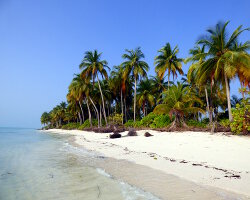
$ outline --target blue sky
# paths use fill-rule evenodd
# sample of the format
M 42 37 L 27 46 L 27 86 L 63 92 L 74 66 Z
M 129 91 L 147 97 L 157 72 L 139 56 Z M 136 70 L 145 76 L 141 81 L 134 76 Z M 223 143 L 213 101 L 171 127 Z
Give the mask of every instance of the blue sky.
M 225 21 L 230 20 L 229 28 L 230 32 L 242 23 L 246 27 L 250 27 L 250 0 L 233 1 L 229 0 L 196 1 L 132 0 L 123 1 L 109 0 L 83 0 L 79 1 L 75 0 L 70 1 L 62 0 L 0 0 L 0 126 L 40 127 L 40 116 L 43 111 L 48 111 L 61 101 L 65 101 L 68 86 L 74 74 L 79 72 L 78 66 L 85 51 L 97 49 L 103 53 L 103 59 L 107 59 L 110 67 L 122 63 L 121 55 L 126 48 L 130 49 L 140 46 L 145 54 L 145 59 L 151 67 L 149 74 L 154 75 L 153 60 L 158 51 L 166 42 L 170 42 L 172 46 L 178 44 L 180 50 L 179 57 L 187 57 L 189 49 L 193 47 L 199 36 L 205 33 L 206 29 L 214 25 L 220 20 Z M 237 95 L 239 84 L 234 80 L 231 84 L 231 92 Z M 241 41 L 249 40 L 249 32 L 241 35 Z M 188 70 L 188 65 L 183 65 L 184 71 Z

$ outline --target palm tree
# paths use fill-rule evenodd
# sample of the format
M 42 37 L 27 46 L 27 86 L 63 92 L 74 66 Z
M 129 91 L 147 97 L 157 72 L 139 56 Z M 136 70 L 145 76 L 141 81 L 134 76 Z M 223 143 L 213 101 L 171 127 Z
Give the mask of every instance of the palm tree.
M 166 81 L 165 83 L 165 79 L 164 76 L 161 80 L 157 75 L 155 76 L 150 76 L 150 80 L 152 83 L 153 89 L 152 89 L 154 96 L 155 94 L 156 99 L 159 99 L 162 92 L 166 90 L 167 86 Z
M 141 60 L 145 57 L 140 48 L 141 47 L 139 47 L 134 50 L 130 50 L 126 49 L 126 53 L 122 55 L 122 58 L 126 60 L 122 63 L 124 70 L 123 78 L 125 79 L 129 79 L 128 78 L 131 73 L 133 80 L 134 78 L 134 121 L 136 121 L 136 96 L 137 80 L 141 79 L 139 78 L 141 77 L 145 77 L 147 76 L 147 72 L 149 69 L 149 68 L 148 64 L 144 61 Z
M 170 127 L 170 129 L 180 125 L 187 126 L 184 121 L 184 116 L 187 116 L 186 117 L 190 114 L 199 112 L 204 113 L 204 110 L 199 107 L 195 106 L 195 102 L 197 104 L 202 104 L 202 101 L 194 94 L 192 92 L 189 88 L 190 87 L 186 87 L 178 82 L 177 85 L 173 85 L 170 89 L 162 93 L 162 100 L 163 104 L 160 104 L 156 106 L 153 112 L 157 114 L 169 114 L 171 118 L 173 114 L 175 117 L 174 121 Z
M 148 79 L 141 81 L 138 87 L 138 93 L 137 97 L 138 101 L 138 104 L 140 107 L 143 106 L 143 112 L 144 118 L 146 115 L 146 106 L 147 108 L 149 104 L 152 107 L 155 103 L 155 99 L 152 93 L 153 89 L 152 81 Z
M 41 116 L 40 120 L 42 124 L 43 124 L 46 125 L 44 124 L 48 125 L 49 121 L 50 123 L 51 118 L 50 114 L 48 112 L 44 112 Z
M 66 111 L 67 106 L 66 102 L 61 102 L 59 105 L 59 110 L 60 122 L 59 120 L 60 127 L 62 124 L 62 120 L 64 119 Z
M 236 104 L 241 104 L 241 103 L 243 99 L 241 98 L 239 98 L 235 95 L 233 95 L 231 100 L 231 104 L 233 108 L 236 108 Z
M 106 116 L 104 100 L 102 91 L 98 75 L 99 74 L 104 78 L 108 79 L 108 75 L 106 69 L 107 68 L 108 69 L 110 68 L 106 65 L 108 64 L 106 60 L 101 60 L 101 54 L 103 53 L 98 53 L 97 50 L 92 51 L 94 52 L 88 51 L 86 52 L 84 58 L 79 66 L 80 69 L 82 69 L 81 76 L 88 81 L 90 81 L 92 78 L 93 85 L 95 82 L 96 77 L 97 79 L 97 80 L 99 88 L 101 95 L 103 107 L 103 112 L 106 124 L 107 126 L 107 120 Z
M 116 66 L 112 67 L 114 68 L 111 72 L 110 87 L 114 94 L 120 93 L 121 110 L 122 118 L 122 125 L 123 123 L 124 113 L 123 98 L 125 93 L 126 85 L 126 81 L 123 77 L 123 69 L 121 65 L 120 66 Z M 118 92 L 117 90 L 118 88 Z
M 237 48 L 237 41 L 240 34 L 244 31 L 250 29 L 242 29 L 242 26 L 240 26 L 234 31 L 230 37 L 227 37 L 226 28 L 229 22 L 229 21 L 225 23 L 218 23 L 215 28 L 211 28 L 207 30 L 208 34 L 205 38 L 198 41 L 198 44 L 204 45 L 209 51 L 205 54 L 208 58 L 202 65 L 200 73 L 201 73 L 201 79 L 211 77 L 212 80 L 221 81 L 224 79 L 223 83 L 224 82 L 226 90 L 228 107 L 229 119 L 231 121 L 233 120 L 231 108 L 230 95 L 229 80 L 236 76 L 239 71 L 243 69 L 243 71 L 249 71 L 250 67 L 249 62 L 249 57 L 244 51 L 250 47 L 248 42 L 243 45 L 239 48 Z M 239 67 L 237 63 L 241 63 L 241 69 L 237 68 Z
M 187 80 L 190 84 L 191 82 L 191 86 L 197 87 L 201 90 L 205 89 L 204 90 L 205 92 L 206 102 L 207 106 L 206 107 L 208 113 L 210 124 L 212 123 L 212 106 L 213 105 L 209 104 L 209 99 L 208 97 L 207 86 L 210 81 L 211 88 L 211 93 L 212 91 L 212 83 L 214 83 L 209 80 L 209 78 L 204 80 L 205 79 L 200 79 L 200 75 L 199 73 L 207 55 L 205 52 L 205 46 L 203 45 L 202 47 L 198 45 L 188 51 L 191 56 L 186 59 L 185 62 L 192 62 L 191 66 L 189 68 L 187 76 Z M 212 98 L 212 93 L 211 96 Z
M 176 76 L 177 78 L 177 72 L 181 74 L 183 74 L 181 62 L 184 60 L 182 59 L 177 57 L 177 55 L 179 51 L 178 46 L 175 46 L 174 49 L 171 48 L 170 43 L 168 43 L 158 51 L 159 53 L 159 55 L 155 57 L 155 62 L 154 64 L 156 65 L 155 70 L 160 79 L 162 79 L 163 78 L 166 71 L 168 71 L 168 90 L 170 86 L 170 76 L 172 72 L 173 77 L 173 81 Z
M 78 114 L 79 116 L 80 123 L 81 125 L 84 121 L 84 112 L 82 108 L 82 102 L 86 95 L 85 94 L 84 87 L 85 89 L 85 82 L 79 74 L 75 74 L 75 76 L 72 81 L 70 85 L 69 86 L 69 92 L 67 96 L 68 101 L 75 101 L 75 103 L 79 105 L 82 115 L 82 117 L 80 113 Z

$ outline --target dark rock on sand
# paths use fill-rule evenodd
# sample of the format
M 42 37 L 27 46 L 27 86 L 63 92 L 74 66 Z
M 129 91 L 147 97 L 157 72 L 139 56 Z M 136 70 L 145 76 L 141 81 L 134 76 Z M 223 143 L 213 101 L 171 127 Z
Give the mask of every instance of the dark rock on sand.
M 117 133 L 112 133 L 114 134 L 110 134 L 110 138 L 112 139 L 117 138 L 121 138 L 121 134 Z
M 137 136 L 136 130 L 132 128 L 130 128 L 128 133 L 127 136 Z
M 146 137 L 147 137 L 154 136 L 148 132 L 147 132 L 143 135 Z

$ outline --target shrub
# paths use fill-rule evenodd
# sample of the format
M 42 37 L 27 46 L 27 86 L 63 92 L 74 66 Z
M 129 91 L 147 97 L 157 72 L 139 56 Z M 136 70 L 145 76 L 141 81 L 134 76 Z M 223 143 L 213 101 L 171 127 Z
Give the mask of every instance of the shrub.
M 153 123 L 151 124 L 150 125 L 151 128 L 161 128 L 169 126 L 171 124 L 171 120 L 169 116 L 167 115 L 159 115 L 155 117 Z
M 207 125 L 208 124 L 202 121 L 201 122 L 196 120 L 190 119 L 192 120 L 187 121 L 187 124 L 188 126 L 197 127 L 205 128 Z
M 241 105 L 237 104 L 236 103 L 236 108 L 232 110 L 233 120 L 234 121 L 230 123 L 231 131 L 237 134 L 244 133 L 246 133 L 250 131 L 250 105 L 246 103 L 247 104 L 243 103 Z
M 77 128 L 81 125 L 78 123 L 69 123 L 64 125 L 60 128 L 64 129 L 69 130 L 75 129 L 79 129 Z
M 133 120 L 129 120 L 123 125 L 126 127 L 134 127 L 134 121 Z
M 122 125 L 122 123 L 123 115 L 121 114 L 115 114 L 113 115 L 108 117 L 109 124 L 118 125 Z
M 79 130 L 83 130 L 85 128 L 90 128 L 90 122 L 88 118 L 87 120 L 85 120 L 83 124 L 78 127 Z M 94 126 L 98 126 L 98 121 L 96 119 L 92 119 L 92 125 Z
M 230 123 L 229 119 L 222 119 L 224 120 L 220 120 L 219 124 L 224 127 L 230 127 Z
M 154 121 L 155 117 L 156 117 L 158 116 L 154 113 L 152 112 L 148 114 L 148 115 L 141 119 L 141 126 L 144 127 L 149 127 Z
M 202 121 L 202 123 L 207 124 L 209 124 L 209 118 L 203 118 Z
M 135 121 L 133 124 L 134 129 L 135 128 L 139 128 L 142 127 L 141 121 Z

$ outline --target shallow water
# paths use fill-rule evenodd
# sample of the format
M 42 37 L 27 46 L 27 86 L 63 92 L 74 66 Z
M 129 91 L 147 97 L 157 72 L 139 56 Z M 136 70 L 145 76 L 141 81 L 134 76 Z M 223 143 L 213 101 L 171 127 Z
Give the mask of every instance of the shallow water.
M 132 200 L 159 199 L 151 194 L 123 182 L 118 181 L 101 169 L 93 167 L 91 160 L 99 156 L 83 149 L 79 150 L 68 143 L 70 138 L 69 136 L 62 136 L 54 134 L 45 134 L 33 129 L 7 128 L 0 128 L 0 200 L 12 200 L 16 199 L 21 200 L 45 200 L 53 199 L 68 200 L 78 199 L 91 200 L 97 199 L 108 200 Z

